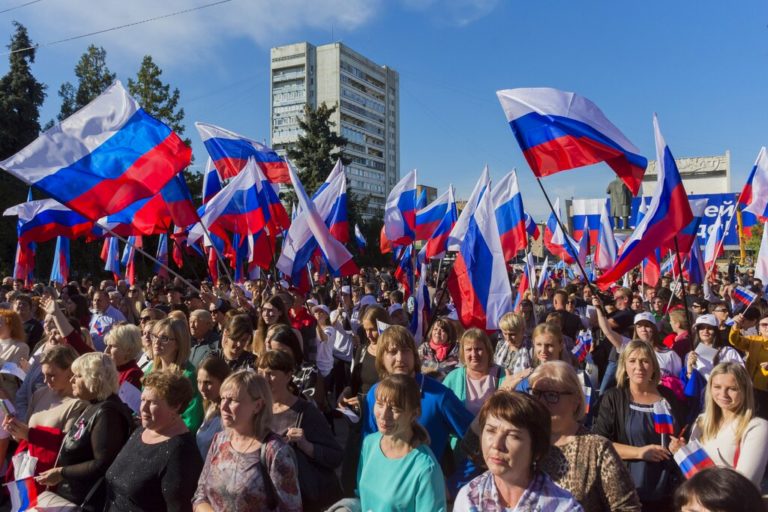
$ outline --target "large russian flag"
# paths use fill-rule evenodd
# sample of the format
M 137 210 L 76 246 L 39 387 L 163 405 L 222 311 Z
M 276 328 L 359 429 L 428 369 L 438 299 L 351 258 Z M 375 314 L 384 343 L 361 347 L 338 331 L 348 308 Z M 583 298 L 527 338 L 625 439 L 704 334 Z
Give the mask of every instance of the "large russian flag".
M 648 160 L 640 155 L 638 149 L 609 121 L 598 107 L 588 99 L 572 93 L 549 88 L 520 88 L 497 91 L 497 95 L 514 134 L 534 174 L 539 177 L 547 176 L 558 172 L 605 161 L 634 194 L 638 193 Z
M 623 245 L 615 265 L 596 280 L 600 289 L 606 289 L 640 263 L 661 245 L 679 233 L 694 217 L 673 156 L 659 129 L 657 118 L 654 114 L 654 123 L 658 168 L 657 186 L 650 205 L 643 218 L 630 236 Z
M 249 158 L 253 158 L 269 181 L 273 183 L 290 183 L 286 161 L 271 148 L 255 141 L 220 127 L 196 121 L 195 125 L 208 152 L 221 177 L 227 179 L 235 177 L 245 166 Z
M 492 196 L 497 224 L 500 234 L 500 240 L 506 262 L 514 259 L 519 251 L 524 250 L 528 245 L 528 234 L 526 228 L 526 218 L 521 194 L 518 185 L 516 173 L 513 169 L 493 187 Z
M 459 251 L 467 231 L 469 224 L 469 220 L 472 216 L 477 205 L 481 197 L 487 189 L 489 189 L 491 184 L 488 165 L 486 165 L 483 170 L 479 179 L 476 183 L 470 196 L 466 204 L 462 210 L 449 236 L 447 247 L 448 251 Z
M 590 235 L 590 240 L 597 240 L 598 234 L 600 227 L 600 219 L 601 213 L 607 202 L 605 199 L 574 199 L 572 202 L 572 217 L 573 234 L 574 239 L 580 240 L 582 236 L 583 227 L 586 221 L 589 227 Z
M 464 327 L 477 327 L 487 330 L 497 330 L 498 320 L 503 314 L 512 310 L 511 289 L 495 216 L 491 195 L 486 193 L 482 195 L 468 223 L 468 228 L 447 281 L 447 285 L 456 307 L 459 319 Z
M 329 212 L 321 214 L 333 237 L 342 243 L 346 243 L 350 241 L 349 232 L 347 202 L 347 182 L 345 174 L 336 177 L 333 182 L 328 185 L 329 193 L 323 194 L 334 198 Z
M 386 236 L 392 245 L 407 245 L 415 240 L 415 223 L 416 209 L 417 171 L 413 169 L 393 187 L 386 201 L 384 217 L 384 228 Z
M 738 202 L 745 206 L 744 211 L 752 213 L 762 222 L 768 221 L 768 153 L 765 147 L 761 147 L 759 154 L 748 179 L 739 197 Z
M 139 200 L 157 194 L 168 181 L 190 163 L 191 149 L 167 126 L 145 112 L 117 80 L 93 101 L 59 124 L 46 131 L 21 151 L 0 163 L 1 167 L 28 184 L 42 190 L 61 203 L 93 220 L 118 211 Z
M 690 205 L 691 211 L 693 215 L 693 219 L 677 234 L 677 247 L 681 256 L 688 254 L 690 252 L 693 242 L 698 236 L 699 226 L 702 220 L 708 201 L 705 197 L 704 199 L 690 199 Z M 674 237 L 665 243 L 661 248 L 674 251 L 676 250 Z
M 94 223 L 87 218 L 53 199 L 43 199 L 20 204 L 7 209 L 2 215 L 7 216 L 18 215 L 17 232 L 18 238 L 26 243 L 33 242 L 43 242 L 57 237 L 76 238 L 89 235 Z
M 442 221 L 449 207 L 449 190 L 447 190 L 430 203 L 421 209 L 417 210 L 415 220 L 415 230 L 416 240 L 428 240 L 432 235 Z

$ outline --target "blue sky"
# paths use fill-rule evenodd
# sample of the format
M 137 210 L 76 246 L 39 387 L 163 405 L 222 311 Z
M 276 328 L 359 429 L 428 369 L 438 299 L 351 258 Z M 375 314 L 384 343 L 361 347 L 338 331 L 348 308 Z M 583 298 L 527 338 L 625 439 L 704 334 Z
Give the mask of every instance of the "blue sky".
M 500 88 L 547 86 L 576 92 L 593 100 L 647 158 L 654 158 L 652 114 L 658 111 L 662 131 L 675 157 L 711 155 L 732 151 L 732 191 L 740 188 L 761 146 L 768 143 L 768 3 L 761 1 L 717 2 L 712 0 L 664 2 L 449 0 L 233 0 L 228 3 L 150 23 L 39 49 L 33 73 L 49 87 L 41 122 L 54 117 L 59 108 L 58 88 L 62 82 L 74 79 L 73 67 L 90 42 L 106 48 L 109 67 L 123 80 L 135 75 L 143 54 L 151 54 L 164 71 L 164 79 L 181 90 L 188 135 L 193 139 L 198 168 L 204 164 L 205 153 L 192 123 L 198 120 L 214 123 L 259 140 L 268 139 L 269 47 L 306 40 L 317 45 L 339 40 L 375 61 L 400 71 L 401 127 L 401 174 L 418 167 L 420 182 L 443 189 L 452 182 L 465 199 L 486 162 L 496 180 L 516 166 L 526 207 L 542 222 L 547 206 L 514 139 L 494 94 Z M 0 15 L 0 24 L 9 35 L 14 18 L 27 26 L 35 43 L 45 43 L 208 3 L 212 0 L 132 0 L 44 0 Z M 605 165 L 566 172 L 543 180 L 551 194 L 566 197 L 601 197 L 613 175 Z M 0 10 L 22 4 L 22 0 L 2 0 Z M 7 70 L 7 57 L 3 57 L 0 73 Z

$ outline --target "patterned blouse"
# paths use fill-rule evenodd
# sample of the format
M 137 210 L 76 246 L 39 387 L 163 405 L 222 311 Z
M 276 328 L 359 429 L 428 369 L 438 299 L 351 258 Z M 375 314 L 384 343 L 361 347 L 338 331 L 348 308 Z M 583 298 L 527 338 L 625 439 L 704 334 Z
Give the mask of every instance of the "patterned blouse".
M 641 505 L 632 480 L 625 466 L 609 440 L 600 436 L 592 434 L 582 427 L 577 433 L 574 440 L 563 446 L 551 446 L 548 453 L 539 466 L 557 485 L 573 494 L 587 512 L 612 511 L 641 511 Z
M 442 361 L 438 360 L 436 352 L 429 345 L 429 341 L 427 339 L 419 345 L 418 350 L 419 359 L 421 363 L 421 372 L 442 382 L 446 375 L 458 366 L 459 362 L 459 343 L 454 343 Z
M 499 339 L 494 356 L 494 362 L 499 366 L 509 371 L 509 375 L 514 375 L 519 372 L 532 367 L 532 360 L 530 350 L 525 342 L 518 350 L 510 350 L 510 345 L 503 339 Z
M 460 490 L 454 503 L 454 512 L 583 512 L 585 511 L 569 492 L 557 486 L 545 473 L 536 472 L 529 485 L 514 508 L 501 506 L 497 488 L 492 473 L 487 471 L 472 480 Z
M 297 469 L 292 449 L 277 435 L 270 433 L 260 449 L 251 453 L 240 453 L 234 450 L 230 441 L 231 432 L 227 429 L 216 434 L 208 452 L 193 500 L 193 505 L 203 502 L 209 503 L 215 511 L 240 512 L 260 512 L 265 511 L 300 512 L 302 508 Z M 270 493 L 277 505 L 273 508 L 269 508 Z M 271 479 L 272 493 L 269 489 L 270 484 L 265 482 L 265 475 Z M 267 451 L 262 458 L 262 450 Z M 265 460 L 266 464 L 262 465 L 261 460 Z

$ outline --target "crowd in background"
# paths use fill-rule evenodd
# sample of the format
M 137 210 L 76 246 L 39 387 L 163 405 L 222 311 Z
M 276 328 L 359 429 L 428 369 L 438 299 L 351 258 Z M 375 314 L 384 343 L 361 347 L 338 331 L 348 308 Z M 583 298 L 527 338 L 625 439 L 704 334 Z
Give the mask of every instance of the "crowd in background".
M 534 289 L 518 299 L 519 309 L 503 313 L 496 333 L 460 325 L 453 302 L 436 272 L 428 276 L 432 305 L 425 339 L 418 344 L 410 328 L 415 303 L 387 269 L 368 268 L 344 280 L 315 273 L 307 294 L 269 277 L 239 284 L 153 280 L 143 283 L 83 280 L 62 286 L 29 285 L 6 277 L 0 288 L 0 417 L 0 453 L 7 483 L 33 473 L 42 506 L 57 510 L 248 511 L 348 510 L 569 511 L 764 510 L 761 497 L 768 454 L 768 305 L 762 298 L 763 284 L 734 265 L 705 285 L 681 286 L 669 275 L 652 288 L 637 282 L 602 293 L 580 281 L 553 274 L 539 295 Z M 686 479 L 672 456 L 692 445 L 701 446 L 715 465 Z M 733 296 L 736 284 L 754 289 L 762 297 L 749 306 Z M 659 434 L 658 410 L 671 417 L 671 430 Z M 513 286 L 522 277 L 511 270 Z

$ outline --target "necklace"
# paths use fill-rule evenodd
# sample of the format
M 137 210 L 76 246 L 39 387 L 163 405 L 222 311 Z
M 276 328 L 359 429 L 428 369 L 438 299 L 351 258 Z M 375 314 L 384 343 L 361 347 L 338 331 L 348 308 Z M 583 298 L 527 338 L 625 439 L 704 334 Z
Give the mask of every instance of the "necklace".
M 235 470 L 234 483 L 236 489 L 240 489 L 239 484 L 241 484 L 238 477 L 240 477 L 242 473 L 240 466 L 241 460 L 245 453 L 246 455 L 257 439 L 252 438 L 248 445 L 247 445 L 243 451 L 239 451 L 235 446 L 235 440 L 233 436 L 230 442 L 231 447 L 235 453 Z

